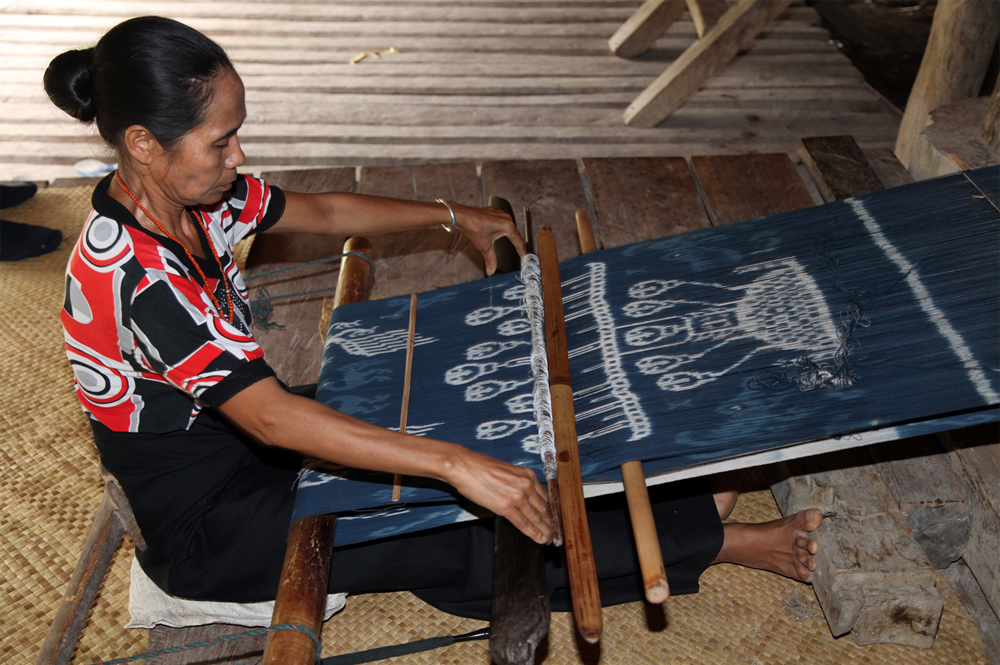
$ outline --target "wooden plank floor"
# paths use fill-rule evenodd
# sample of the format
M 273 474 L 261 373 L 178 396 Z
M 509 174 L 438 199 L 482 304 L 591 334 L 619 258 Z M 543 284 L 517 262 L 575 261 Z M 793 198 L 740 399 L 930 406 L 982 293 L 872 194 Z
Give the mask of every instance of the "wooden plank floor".
M 52 179 L 74 175 L 73 164 L 82 159 L 109 157 L 90 128 L 83 127 L 50 105 L 41 88 L 41 75 L 51 58 L 66 49 L 94 43 L 107 29 L 131 15 L 157 14 L 177 18 L 207 33 L 226 48 L 247 85 L 248 120 L 241 133 L 249 172 L 314 166 L 597 157 L 655 157 L 794 151 L 800 136 L 853 135 L 865 149 L 893 146 L 897 121 L 820 26 L 817 12 L 803 5 L 792 6 L 757 43 L 656 129 L 625 128 L 622 118 L 626 106 L 696 38 L 686 12 L 644 57 L 618 59 L 608 52 L 607 39 L 642 3 L 636 0 L 377 0 L 370 2 L 305 0 L 222 2 L 187 0 L 0 0 L 0 178 Z M 357 53 L 392 47 L 400 52 L 348 64 Z

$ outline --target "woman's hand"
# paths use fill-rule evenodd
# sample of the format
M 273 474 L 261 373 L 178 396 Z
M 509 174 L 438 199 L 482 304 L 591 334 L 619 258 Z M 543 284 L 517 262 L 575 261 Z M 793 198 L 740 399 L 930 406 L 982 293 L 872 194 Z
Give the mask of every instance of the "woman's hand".
M 510 239 L 519 255 L 523 257 L 526 252 L 525 244 L 510 217 L 502 211 L 491 207 L 480 208 L 465 206 L 449 201 L 448 204 L 455 213 L 457 226 L 461 229 L 484 256 L 486 273 L 491 276 L 496 269 L 497 263 L 492 244 L 502 236 Z
M 507 519 L 514 526 L 531 539 L 540 544 L 551 543 L 553 535 L 548 509 L 547 496 L 533 471 L 525 467 L 515 466 L 465 448 L 459 448 L 460 452 L 445 468 L 442 474 L 444 480 L 453 486 L 464 496 L 475 503 Z

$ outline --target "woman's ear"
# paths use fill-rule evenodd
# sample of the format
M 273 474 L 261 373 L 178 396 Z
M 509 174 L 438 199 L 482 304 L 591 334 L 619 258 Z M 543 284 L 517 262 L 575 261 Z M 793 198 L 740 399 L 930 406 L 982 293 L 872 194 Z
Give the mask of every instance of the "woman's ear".
M 162 147 L 151 131 L 140 125 L 132 125 L 126 129 L 124 136 L 126 149 L 133 160 L 144 165 L 148 166 L 158 154 L 164 152 Z

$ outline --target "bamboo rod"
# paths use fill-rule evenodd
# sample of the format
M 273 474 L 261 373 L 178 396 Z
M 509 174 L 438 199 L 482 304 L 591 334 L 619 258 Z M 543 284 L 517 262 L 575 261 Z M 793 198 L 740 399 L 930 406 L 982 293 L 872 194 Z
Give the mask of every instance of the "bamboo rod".
M 411 297 L 405 369 L 399 431 L 405 434 L 406 430 L 411 381 L 413 355 L 414 351 L 417 298 L 417 293 L 412 293 Z M 392 501 L 397 503 L 401 494 L 402 475 L 397 473 L 394 478 Z
M 624 464 L 621 468 L 631 522 L 642 574 L 646 598 L 650 603 L 661 604 L 669 597 L 670 591 L 655 523 L 640 461 L 632 461 Z M 596 251 L 596 242 L 588 213 L 583 210 L 576 210 L 576 220 L 581 249 L 584 254 Z
M 539 232 L 538 251 L 541 268 L 544 299 L 546 338 L 555 440 L 558 464 L 558 476 L 563 531 L 574 616 L 580 636 L 589 643 L 595 643 L 600 639 L 603 623 L 597 576 L 584 500 L 569 366 L 555 236 L 551 228 L 544 225 Z
M 641 463 L 637 461 L 630 461 L 621 466 L 622 474 L 630 516 L 642 574 L 646 598 L 650 603 L 661 604 L 666 601 L 670 594 L 669 584 L 666 577 L 662 554 Z
M 579 240 L 581 249 L 581 253 L 586 254 L 597 250 L 596 242 L 592 225 L 588 213 L 584 210 L 577 210 L 575 214 Z
M 272 625 L 293 623 L 309 627 L 316 635 L 320 634 L 326 598 L 336 521 L 336 515 L 321 515 L 299 518 L 292 525 L 272 617 Z M 286 630 L 272 633 L 267 638 L 262 665 L 312 665 L 316 659 L 316 648 L 311 638 L 303 632 Z M 365 260 L 356 256 L 346 256 L 342 261 L 333 307 L 367 300 L 372 286 L 371 268 Z M 344 252 L 371 252 L 371 244 L 362 237 L 349 238 L 344 247 Z

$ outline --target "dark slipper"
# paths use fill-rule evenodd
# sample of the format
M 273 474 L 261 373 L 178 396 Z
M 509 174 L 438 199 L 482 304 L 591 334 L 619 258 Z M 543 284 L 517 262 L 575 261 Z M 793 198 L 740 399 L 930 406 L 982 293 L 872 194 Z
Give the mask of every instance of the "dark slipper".
M 62 235 L 61 231 L 38 226 L 5 220 L 0 220 L 0 261 L 16 261 L 41 255 L 52 251 L 58 248 L 62 240 Z
M 37 185 L 30 182 L 13 185 L 0 185 L 0 208 L 9 208 L 18 205 L 31 198 L 37 192 Z

